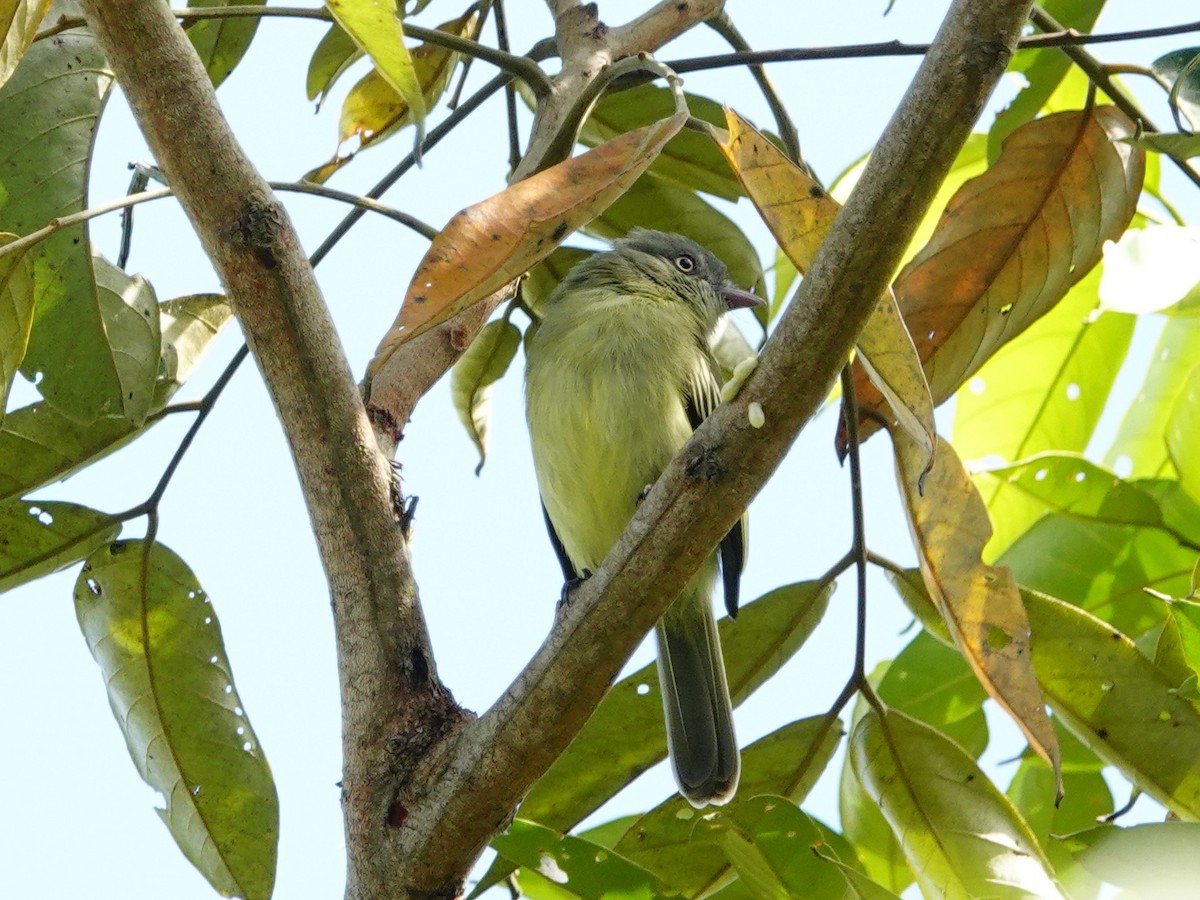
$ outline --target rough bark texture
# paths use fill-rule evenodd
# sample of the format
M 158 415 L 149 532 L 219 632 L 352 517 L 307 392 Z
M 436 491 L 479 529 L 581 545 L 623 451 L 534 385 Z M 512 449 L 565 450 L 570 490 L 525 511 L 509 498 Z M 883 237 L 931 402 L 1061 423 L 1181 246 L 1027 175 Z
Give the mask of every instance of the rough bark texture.
M 470 722 L 439 685 L 401 531 L 396 527 L 390 472 L 374 443 L 361 402 L 309 268 L 284 212 L 245 158 L 215 106 L 208 78 L 165 6 L 140 0 L 85 0 L 87 18 L 108 54 L 144 132 L 220 273 L 289 436 L 330 582 L 336 626 L 344 708 L 345 808 L 349 868 L 348 897 L 454 897 L 482 848 L 528 789 L 577 732 L 630 652 L 761 487 L 820 403 L 1006 62 L 1031 3 L 1026 0 L 956 1 L 929 55 L 806 279 L 739 396 L 710 417 L 659 481 L 602 567 L 579 591 L 540 651 L 490 712 Z M 588 84 L 616 57 L 653 47 L 721 7 L 719 0 L 662 3 L 628 26 L 607 30 L 595 18 L 595 7 L 554 0 L 564 71 L 539 113 L 523 174 L 543 166 L 588 97 Z M 422 346 L 423 360 L 407 402 L 413 402 L 475 333 L 459 321 Z M 747 404 L 760 402 L 767 419 L 761 430 L 748 426 Z M 412 407 L 393 411 L 396 422 L 404 423 Z

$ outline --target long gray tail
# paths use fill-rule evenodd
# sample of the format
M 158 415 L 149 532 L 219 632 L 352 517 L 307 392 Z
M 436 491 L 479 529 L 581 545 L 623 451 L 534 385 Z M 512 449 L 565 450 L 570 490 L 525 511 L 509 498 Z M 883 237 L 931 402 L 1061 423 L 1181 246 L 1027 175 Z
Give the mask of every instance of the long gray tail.
M 663 698 L 669 751 L 681 793 L 696 807 L 729 802 L 734 793 L 740 775 L 740 758 L 732 720 L 732 707 L 726 680 L 717 629 L 709 598 L 703 592 L 691 592 L 679 597 L 656 627 L 660 680 Z

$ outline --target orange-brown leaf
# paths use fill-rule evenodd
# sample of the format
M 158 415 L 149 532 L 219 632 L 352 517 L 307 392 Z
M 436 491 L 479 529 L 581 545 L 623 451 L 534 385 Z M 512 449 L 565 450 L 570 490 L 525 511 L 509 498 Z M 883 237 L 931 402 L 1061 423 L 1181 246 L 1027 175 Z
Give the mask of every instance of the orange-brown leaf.
M 932 466 L 926 474 L 924 452 L 901 430 L 892 432 L 898 476 L 924 582 L 954 641 L 988 693 L 1012 716 L 1033 747 L 1053 768 L 1061 786 L 1059 748 L 1030 659 L 1030 626 L 1017 584 L 1010 568 L 985 565 L 980 555 L 992 532 L 986 507 L 952 447 L 939 439 Z
M 725 109 L 729 132 L 720 135 L 714 128 L 714 137 L 747 193 L 783 251 L 801 273 L 808 271 L 840 208 L 840 204 L 766 138 L 732 110 Z M 900 315 L 891 289 L 883 294 L 859 337 L 857 347 L 878 396 L 885 395 L 898 423 L 924 448 L 927 459 L 931 457 L 936 436 L 931 395 L 912 341 Z
M 585 153 L 536 174 L 455 215 L 435 239 L 416 272 L 396 320 L 383 339 L 369 370 L 377 370 L 399 345 L 515 281 L 528 268 L 547 256 L 565 237 L 599 213 L 631 184 L 686 121 L 686 113 L 619 136 Z
M 901 272 L 895 283 L 900 308 L 920 355 L 935 402 L 943 402 L 997 350 L 1047 312 L 1100 260 L 1104 242 L 1120 238 L 1134 214 L 1144 175 L 1144 151 L 1121 140 L 1134 134 L 1134 124 L 1115 107 L 1103 106 L 1093 110 L 1058 113 L 1020 126 L 1006 139 L 997 162 L 982 175 L 965 183 L 949 202 L 931 240 Z M 856 379 L 862 406 L 882 411 L 882 398 L 860 371 Z M 864 418 L 863 429 L 873 430 L 872 421 Z

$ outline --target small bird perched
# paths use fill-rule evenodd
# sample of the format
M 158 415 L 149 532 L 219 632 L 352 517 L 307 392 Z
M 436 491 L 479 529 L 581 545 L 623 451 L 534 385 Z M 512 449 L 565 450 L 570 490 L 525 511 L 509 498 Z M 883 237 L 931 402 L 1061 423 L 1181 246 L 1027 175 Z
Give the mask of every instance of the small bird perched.
M 720 401 L 719 369 L 708 341 L 726 311 L 762 304 L 761 298 L 731 286 L 725 265 L 693 240 L 677 235 L 635 228 L 608 252 L 596 254 L 575 267 L 546 301 L 542 322 L 527 342 L 526 412 L 544 515 L 568 586 L 594 572 L 631 519 L 642 497 L 695 429 Z M 710 599 L 718 567 L 718 553 L 713 553 L 656 625 L 656 636 L 669 751 L 681 793 L 696 807 L 728 802 L 737 787 L 740 764 L 723 661 Z M 719 553 L 728 610 L 736 614 L 738 580 L 744 560 L 743 521 L 723 539 Z

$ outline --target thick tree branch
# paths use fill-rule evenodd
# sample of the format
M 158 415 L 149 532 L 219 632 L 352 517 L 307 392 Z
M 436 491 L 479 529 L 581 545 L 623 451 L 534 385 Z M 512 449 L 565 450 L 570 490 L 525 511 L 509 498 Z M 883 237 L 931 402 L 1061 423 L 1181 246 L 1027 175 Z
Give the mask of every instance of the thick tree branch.
M 435 742 L 439 728 L 424 728 L 427 719 L 442 725 L 462 714 L 449 701 L 437 679 L 403 537 L 394 513 L 392 475 L 388 462 L 379 452 L 348 365 L 305 254 L 285 212 L 238 145 L 216 105 L 208 76 L 166 4 L 137 0 L 83 0 L 85 16 L 109 58 L 151 148 L 213 261 L 272 397 L 290 443 L 331 590 L 342 687 L 347 843 L 351 856 L 351 892 L 361 871 L 372 871 L 362 862 L 387 829 L 387 810 L 397 791 L 394 736 L 402 733 Z
M 412 809 L 392 851 L 423 879 L 465 866 L 532 784 L 577 732 L 635 646 L 738 517 L 787 452 L 801 427 L 818 409 L 914 231 L 1008 61 L 1030 6 L 1029 0 L 1006 0 L 985 4 L 956 0 L 919 72 L 800 289 L 762 353 L 760 365 L 735 400 L 721 407 L 707 420 L 660 479 L 599 571 L 575 592 L 558 625 L 520 677 L 489 712 L 466 727 L 447 769 L 419 808 Z M 756 400 L 766 413 L 765 427 L 756 430 L 747 423 L 747 404 Z

